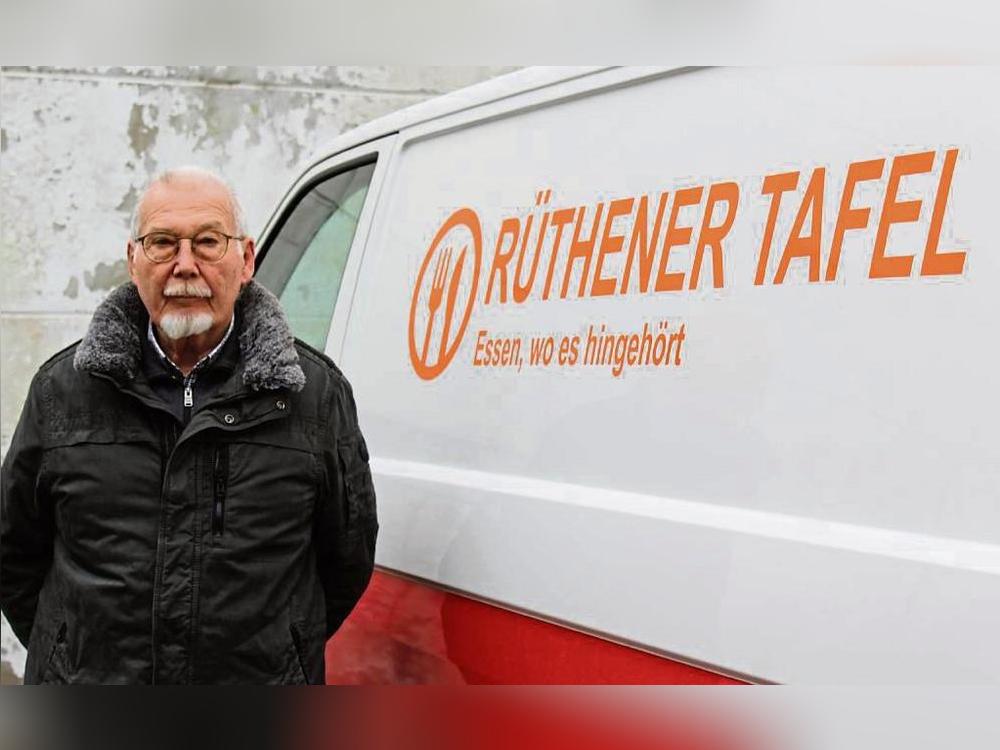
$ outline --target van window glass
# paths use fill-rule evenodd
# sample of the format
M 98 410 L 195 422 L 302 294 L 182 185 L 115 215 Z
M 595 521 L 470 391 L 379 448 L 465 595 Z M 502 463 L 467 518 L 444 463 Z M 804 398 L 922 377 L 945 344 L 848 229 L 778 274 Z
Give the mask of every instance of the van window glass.
M 320 351 L 324 350 L 343 274 L 374 169 L 373 161 L 330 176 L 309 188 L 295 204 L 268 247 L 256 277 L 258 281 L 278 296 L 287 315 L 293 334 Z

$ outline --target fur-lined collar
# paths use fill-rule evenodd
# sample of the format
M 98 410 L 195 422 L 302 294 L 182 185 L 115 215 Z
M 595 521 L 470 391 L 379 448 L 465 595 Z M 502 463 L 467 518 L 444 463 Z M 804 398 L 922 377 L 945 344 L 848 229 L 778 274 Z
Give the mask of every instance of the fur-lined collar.
M 252 280 L 243 290 L 237 302 L 238 332 L 244 385 L 253 390 L 271 390 L 287 388 L 297 392 L 305 386 L 305 379 L 287 320 L 276 296 Z M 140 370 L 142 353 L 141 344 L 148 322 L 148 314 L 133 282 L 127 282 L 114 290 L 97 308 L 85 336 L 78 347 L 74 359 L 74 367 L 79 371 L 103 373 L 120 380 L 133 380 Z

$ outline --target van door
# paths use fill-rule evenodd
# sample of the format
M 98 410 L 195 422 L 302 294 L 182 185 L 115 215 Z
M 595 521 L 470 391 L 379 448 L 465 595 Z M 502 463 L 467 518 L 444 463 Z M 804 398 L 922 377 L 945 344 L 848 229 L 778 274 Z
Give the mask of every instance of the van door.
M 338 362 L 357 276 L 368 235 L 373 209 L 382 180 L 390 147 L 395 134 L 359 146 L 322 161 L 307 171 L 289 192 L 262 235 L 256 280 L 280 298 L 294 335 Z

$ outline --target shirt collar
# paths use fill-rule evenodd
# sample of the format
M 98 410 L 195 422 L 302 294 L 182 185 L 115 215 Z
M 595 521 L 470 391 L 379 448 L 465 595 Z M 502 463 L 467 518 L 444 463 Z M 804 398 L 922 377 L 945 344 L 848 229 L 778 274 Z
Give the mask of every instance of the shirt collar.
M 235 314 L 231 320 L 226 332 L 218 344 L 209 352 L 199 359 L 192 370 L 192 373 L 211 361 L 222 349 L 229 338 L 234 327 L 235 319 Z M 164 364 L 180 373 L 180 368 L 168 357 L 159 344 L 155 334 L 153 325 L 150 319 L 147 329 L 147 338 L 157 355 Z

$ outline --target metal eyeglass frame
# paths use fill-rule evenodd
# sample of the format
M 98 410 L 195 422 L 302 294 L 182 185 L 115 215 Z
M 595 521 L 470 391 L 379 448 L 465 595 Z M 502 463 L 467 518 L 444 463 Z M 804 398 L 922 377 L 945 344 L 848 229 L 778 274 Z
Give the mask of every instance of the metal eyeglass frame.
M 157 264 L 170 262 L 176 258 L 179 253 L 181 240 L 189 240 L 192 245 L 192 254 L 194 254 L 194 239 L 201 234 L 207 231 L 213 232 L 226 238 L 226 244 L 223 252 L 216 260 L 207 260 L 196 255 L 194 256 L 203 263 L 215 264 L 221 262 L 228 252 L 228 248 L 231 240 L 237 240 L 241 241 L 246 239 L 246 235 L 233 236 L 221 231 L 212 229 L 214 230 L 204 230 L 193 236 L 182 237 L 172 235 L 168 232 L 151 232 L 132 239 L 133 243 L 138 243 L 144 254 L 150 262 Z M 149 255 L 144 243 L 144 239 L 153 234 L 163 234 L 174 236 L 177 241 L 176 245 L 176 249 L 170 257 L 163 260 L 156 260 Z

